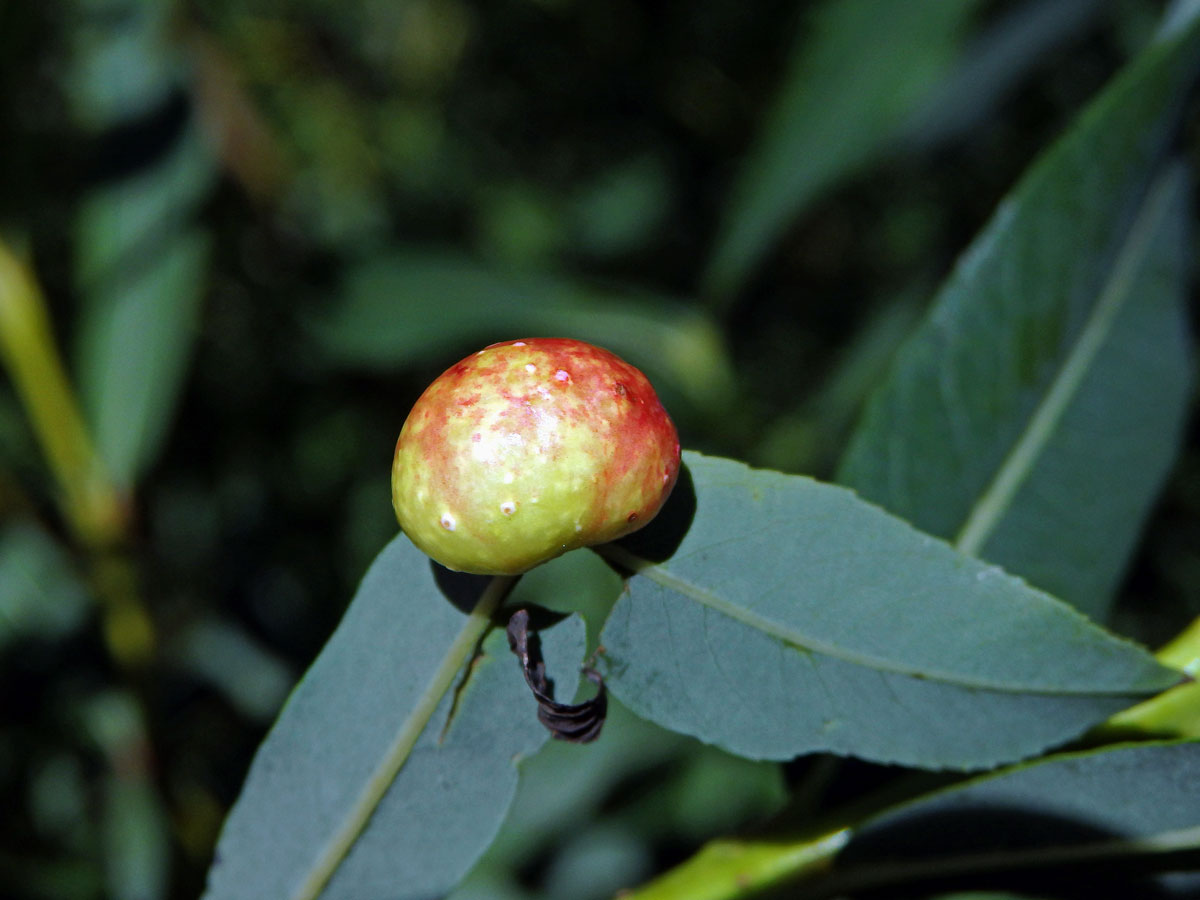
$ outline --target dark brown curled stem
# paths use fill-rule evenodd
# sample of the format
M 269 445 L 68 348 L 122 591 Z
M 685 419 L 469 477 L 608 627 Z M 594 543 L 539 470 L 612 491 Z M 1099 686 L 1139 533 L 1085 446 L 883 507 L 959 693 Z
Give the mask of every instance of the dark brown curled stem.
M 520 608 L 511 616 L 506 630 L 510 647 L 520 660 L 525 679 L 538 703 L 538 719 L 556 739 L 578 743 L 590 742 L 598 737 L 604 724 L 607 706 L 606 691 L 602 676 L 592 668 L 585 668 L 582 673 L 599 688 L 596 696 L 580 704 L 566 704 L 555 701 L 552 696 L 553 682 L 547 678 L 536 632 L 529 629 L 529 611 Z

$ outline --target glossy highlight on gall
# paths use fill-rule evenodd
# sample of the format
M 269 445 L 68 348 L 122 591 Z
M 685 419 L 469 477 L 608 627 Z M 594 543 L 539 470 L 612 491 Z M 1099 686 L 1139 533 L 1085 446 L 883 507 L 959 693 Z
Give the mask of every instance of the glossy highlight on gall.
M 681 462 L 677 431 L 645 375 L 609 351 L 581 341 L 561 338 L 528 338 L 490 345 L 451 367 L 429 386 L 411 410 L 398 439 L 392 470 L 392 501 L 402 529 L 419 548 L 450 569 L 481 574 L 518 574 L 572 549 L 609 542 L 646 525 L 658 512 L 675 484 Z

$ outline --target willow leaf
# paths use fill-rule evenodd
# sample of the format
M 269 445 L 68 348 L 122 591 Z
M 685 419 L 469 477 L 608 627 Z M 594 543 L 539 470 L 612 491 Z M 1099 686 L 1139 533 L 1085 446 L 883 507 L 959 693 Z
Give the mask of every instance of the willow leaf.
M 368 573 L 337 630 L 295 690 L 255 758 L 243 790 L 224 827 L 209 878 L 206 900 L 253 898 L 421 898 L 440 895 L 452 888 L 495 836 L 515 791 L 518 761 L 533 752 L 548 738 L 502 629 L 493 629 L 470 659 L 491 621 L 486 609 L 501 597 L 493 580 L 470 618 L 450 604 L 437 585 L 430 561 L 400 535 L 381 554 Z M 560 690 L 569 695 L 584 647 L 583 622 L 574 617 L 541 634 L 548 671 L 561 674 Z
M 929 0 L 923 3 L 898 3 L 875 0 L 827 0 L 818 6 L 800 35 L 791 67 L 764 127 L 735 181 L 726 220 L 722 225 L 704 282 L 709 293 L 726 303 L 793 217 L 828 188 L 882 154 L 901 127 L 955 62 L 971 18 L 980 4 L 975 0 Z
M 610 689 L 637 714 L 750 758 L 780 759 L 819 750 L 932 768 L 975 768 L 1018 759 L 1070 738 L 1136 699 L 1172 685 L 1179 675 L 1157 664 L 1144 650 L 1107 632 L 1065 604 L 913 527 L 839 487 L 690 453 L 685 458 L 695 491 L 695 511 L 674 554 L 657 563 L 634 540 L 602 551 L 633 573 L 602 633 Z
M 891 372 L 869 403 L 840 468 L 839 480 L 933 534 L 953 539 L 962 550 L 998 563 L 1097 618 L 1103 618 L 1147 512 L 1176 454 L 1189 392 L 1191 361 L 1186 322 L 1188 190 L 1183 170 L 1162 164 L 1200 58 L 1200 27 L 1192 23 L 1148 49 L 1093 102 L 1070 131 L 1031 169 L 961 260 L 923 324 L 898 354 Z

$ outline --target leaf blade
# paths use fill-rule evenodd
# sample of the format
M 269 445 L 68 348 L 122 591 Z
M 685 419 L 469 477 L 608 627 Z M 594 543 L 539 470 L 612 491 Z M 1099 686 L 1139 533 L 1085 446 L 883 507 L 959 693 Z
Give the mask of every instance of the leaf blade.
M 518 275 L 492 270 L 461 254 L 411 251 L 385 254 L 363 261 L 349 274 L 337 303 L 328 313 L 310 323 L 309 333 L 328 359 L 337 364 L 380 368 L 434 362 L 474 341 L 495 341 L 498 335 L 511 337 L 571 335 L 604 346 L 638 364 L 702 412 L 727 405 L 734 381 L 732 366 L 717 327 L 710 318 L 681 302 L 652 294 L 599 287 L 580 280 L 542 275 Z
M 1002 565 L 1101 619 L 1180 437 L 1192 365 L 1185 327 L 1187 184 L 1181 170 L 1171 166 L 1155 180 L 1184 91 L 1195 73 L 1196 21 L 1186 32 L 1147 51 L 1096 99 L 1071 130 L 1032 168 L 960 261 L 922 325 L 898 354 L 889 376 L 872 397 L 838 471 L 839 480 L 933 534 L 958 538 L 960 548 Z
M 1139 648 L 1093 625 L 1077 612 L 999 570 L 962 555 L 839 487 L 689 453 L 684 458 L 696 488 L 696 508 L 687 533 L 671 558 L 655 565 L 636 557 L 635 543 L 604 554 L 637 572 L 617 602 L 602 635 L 611 691 L 642 716 L 753 758 L 787 758 L 802 752 L 824 750 L 937 768 L 968 768 L 1010 761 L 1074 736 L 1142 695 L 1165 688 L 1178 679 Z
M 450 727 L 444 728 L 456 697 L 451 693 L 436 698 L 437 708 L 394 781 L 370 811 L 374 815 L 345 855 L 331 861 L 322 854 L 355 813 L 364 791 L 424 696 L 431 668 L 442 665 L 465 620 L 434 584 L 430 562 L 401 535 L 386 548 L 368 572 L 343 621 L 291 697 L 255 759 L 242 792 L 223 829 L 206 894 L 211 900 L 271 896 L 313 896 L 323 867 L 334 874 L 321 896 L 351 895 L 389 873 L 415 897 L 447 891 L 489 843 L 516 788 L 515 758 L 533 752 L 546 738 L 515 661 L 508 654 L 501 635 L 492 634 L 472 669 Z M 582 624 L 570 619 L 567 629 L 552 629 L 543 636 L 548 665 L 575 666 L 583 651 Z M 479 731 L 493 738 L 490 754 L 465 752 L 462 743 Z M 439 791 L 450 758 L 464 762 L 456 772 L 462 791 Z M 405 840 L 416 858 L 396 853 Z M 434 848 L 420 842 L 431 837 L 439 839 Z M 491 699 L 482 705 L 473 698 L 481 695 Z M 423 809 L 418 819 L 404 813 Z

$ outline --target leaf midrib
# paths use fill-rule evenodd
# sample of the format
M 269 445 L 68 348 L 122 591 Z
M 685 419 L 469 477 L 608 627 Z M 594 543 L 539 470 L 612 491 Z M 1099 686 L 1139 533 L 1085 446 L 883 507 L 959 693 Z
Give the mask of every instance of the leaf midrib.
M 724 599 L 708 590 L 671 573 L 659 565 L 639 557 L 619 546 L 610 544 L 592 548 L 598 553 L 618 565 L 778 640 L 796 647 L 870 669 L 963 688 L 1015 694 L 1066 697 L 1142 697 L 1149 691 L 1132 688 L 1125 690 L 1114 690 L 1110 688 L 1090 689 L 1075 687 L 1053 688 L 1006 683 L 966 677 L 954 673 L 918 668 L 864 654 L 817 639 Z
M 1170 204 L 1178 179 L 1166 176 L 1156 183 L 1140 209 L 1088 319 L 1045 394 L 987 487 L 973 504 L 953 542 L 956 550 L 977 557 L 1011 506 L 1017 492 L 1033 470 L 1112 331 L 1113 324 L 1129 298 L 1159 222 Z
M 488 585 L 452 643 L 409 714 L 401 724 L 389 746 L 336 830 L 327 840 L 306 871 L 303 879 L 290 896 L 292 900 L 316 900 L 352 848 L 403 766 L 447 691 L 491 623 L 492 615 L 520 576 L 495 576 Z

